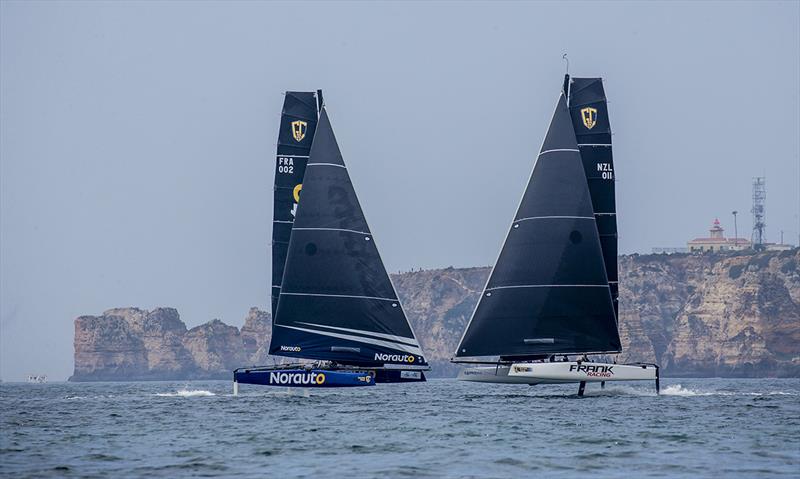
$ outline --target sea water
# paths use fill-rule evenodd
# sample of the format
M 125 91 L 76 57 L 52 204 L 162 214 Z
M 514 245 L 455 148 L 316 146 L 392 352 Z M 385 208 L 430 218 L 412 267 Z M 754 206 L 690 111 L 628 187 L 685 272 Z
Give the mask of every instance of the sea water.
M 434 478 L 489 477 L 690 477 L 800 477 L 800 379 L 668 379 L 663 380 L 661 396 L 656 396 L 652 383 L 613 384 L 601 391 L 598 384 L 590 384 L 585 398 L 576 396 L 577 385 L 542 386 L 496 385 L 435 379 L 423 384 L 384 384 L 367 388 L 304 390 L 242 385 L 238 397 L 232 396 L 231 382 L 183 382 L 0 384 L 0 477 L 186 477 L 191 476 L 286 477 L 430 477 Z

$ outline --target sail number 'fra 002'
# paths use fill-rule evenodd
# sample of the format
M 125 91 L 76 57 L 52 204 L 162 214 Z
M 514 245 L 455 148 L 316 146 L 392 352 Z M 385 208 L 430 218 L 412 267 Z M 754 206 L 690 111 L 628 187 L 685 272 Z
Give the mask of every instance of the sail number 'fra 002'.
M 279 156 L 278 159 L 278 173 L 285 174 L 293 174 L 294 170 L 294 162 L 292 158 L 290 158 Z

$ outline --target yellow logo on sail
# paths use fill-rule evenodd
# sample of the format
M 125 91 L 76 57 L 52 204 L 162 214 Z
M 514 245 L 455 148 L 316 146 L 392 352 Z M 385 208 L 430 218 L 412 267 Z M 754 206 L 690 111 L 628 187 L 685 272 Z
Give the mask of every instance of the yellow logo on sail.
M 597 117 L 597 109 L 591 107 L 587 107 L 580 110 L 581 116 L 584 124 L 587 129 L 591 129 L 595 126 Z
M 307 122 L 299 120 L 291 122 L 292 133 L 294 138 L 298 143 L 304 139 L 307 129 Z
M 293 192 L 293 196 L 296 203 L 298 203 L 300 198 L 300 193 L 302 189 L 302 184 L 298 184 L 294 187 Z

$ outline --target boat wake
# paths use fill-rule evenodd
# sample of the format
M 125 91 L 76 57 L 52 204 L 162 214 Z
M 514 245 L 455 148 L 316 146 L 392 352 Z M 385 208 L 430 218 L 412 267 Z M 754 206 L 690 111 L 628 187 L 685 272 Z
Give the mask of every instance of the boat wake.
M 679 384 L 665 386 L 660 392 L 660 396 L 687 397 L 728 396 L 749 396 L 753 397 L 766 396 L 798 396 L 800 393 L 795 392 L 777 391 L 753 392 L 720 391 L 716 390 L 705 390 L 685 387 Z M 658 396 L 654 391 L 621 385 L 617 386 L 616 385 L 602 390 L 597 390 L 587 391 L 585 395 L 600 396 L 623 396 L 627 395 L 640 396 Z
M 191 390 L 183 389 L 175 392 L 165 393 L 156 393 L 155 396 L 164 397 L 199 397 L 216 396 L 216 394 L 212 392 L 205 390 Z

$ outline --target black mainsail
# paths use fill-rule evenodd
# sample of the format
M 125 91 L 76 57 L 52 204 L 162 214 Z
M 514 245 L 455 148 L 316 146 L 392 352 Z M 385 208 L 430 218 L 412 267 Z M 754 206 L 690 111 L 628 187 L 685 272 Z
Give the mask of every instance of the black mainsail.
M 621 348 L 613 302 L 610 291 L 590 193 L 565 96 L 562 92 L 529 181 L 500 254 L 456 352 L 456 357 L 499 356 L 509 359 L 533 357 L 550 354 L 605 352 L 618 352 Z
M 271 310 L 274 315 L 277 309 L 277 305 L 292 225 L 308 158 L 318 119 L 318 105 L 321 105 L 321 92 L 296 92 L 288 91 L 285 95 L 280 124 L 277 149 L 274 190 L 274 200 L 272 234 L 272 261 Z
M 613 164 L 611 131 L 607 103 L 602 78 L 573 78 L 570 83 L 568 75 L 564 80 L 569 87 L 569 109 L 587 179 L 602 249 L 606 271 L 616 314 L 618 319 L 618 247 L 614 168 Z
M 422 351 L 406 317 L 394 287 L 384 266 L 358 200 L 340 151 L 326 111 L 323 105 L 303 180 L 302 199 L 298 205 L 291 232 L 270 345 L 270 354 L 331 361 L 343 364 L 363 365 L 401 364 L 405 366 L 427 366 Z

